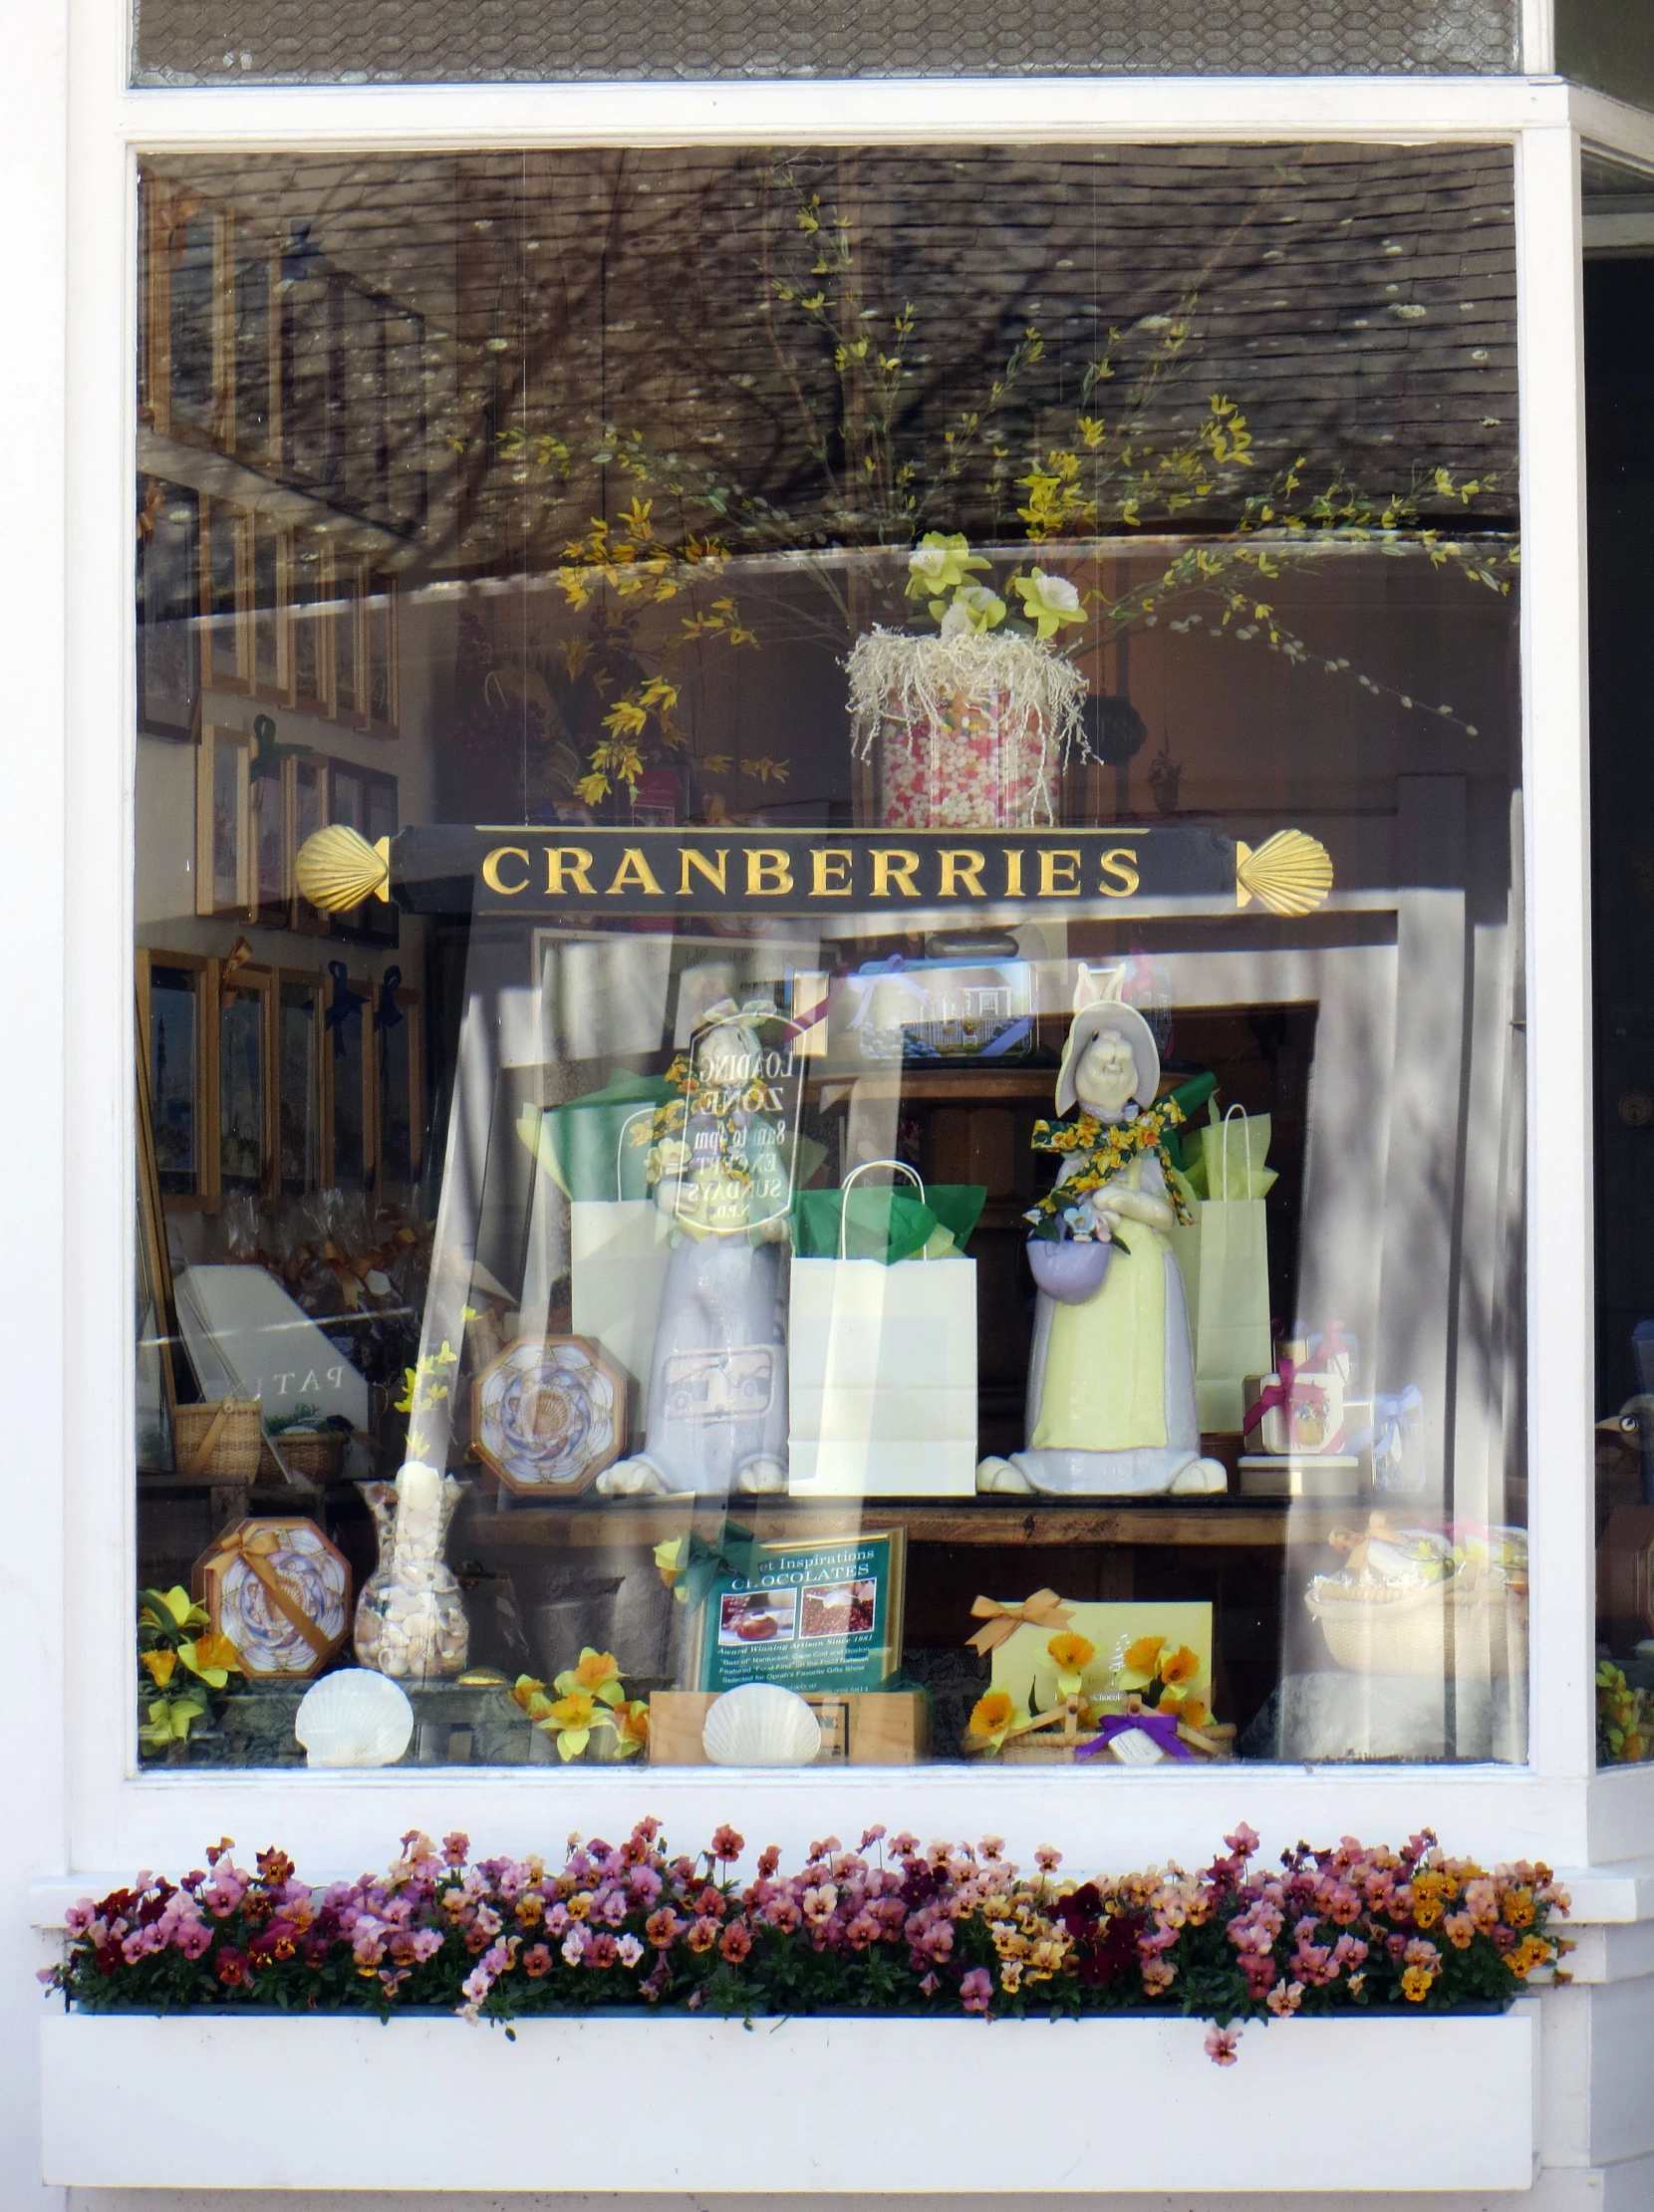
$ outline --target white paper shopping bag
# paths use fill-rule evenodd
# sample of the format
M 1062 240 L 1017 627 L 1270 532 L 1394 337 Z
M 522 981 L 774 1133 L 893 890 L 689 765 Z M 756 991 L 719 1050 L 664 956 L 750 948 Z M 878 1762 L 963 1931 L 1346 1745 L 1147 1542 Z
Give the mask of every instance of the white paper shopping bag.
M 1230 1144 L 1223 1143 L 1208 1175 L 1209 1197 L 1200 1204 L 1198 1302 L 1194 1315 L 1196 1393 L 1200 1428 L 1205 1433 L 1237 1434 L 1243 1420 L 1242 1379 L 1269 1371 L 1273 1365 L 1269 1317 L 1266 1223 L 1263 1199 L 1231 1195 Z M 1253 1167 L 1247 1143 L 1234 1144 L 1234 1188 L 1249 1189 Z M 1226 1137 L 1234 1114 L 1244 1120 L 1244 1110 L 1237 1106 L 1225 1118 Z
M 976 1262 L 956 1255 L 937 1259 L 793 1258 L 789 1307 L 789 1490 L 792 1496 L 972 1496 L 976 1455 Z
M 671 1223 L 652 1199 L 570 1202 L 570 1272 L 573 1333 L 599 1342 L 636 1382 L 635 1428 L 641 1435 L 647 1423 L 649 1382 L 659 1310 L 671 1251 Z

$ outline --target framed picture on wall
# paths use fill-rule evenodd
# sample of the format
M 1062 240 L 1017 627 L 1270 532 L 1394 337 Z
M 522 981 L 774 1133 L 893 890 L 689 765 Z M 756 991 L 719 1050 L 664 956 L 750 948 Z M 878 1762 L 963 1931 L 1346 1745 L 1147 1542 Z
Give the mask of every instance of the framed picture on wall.
M 278 1115 L 275 1079 L 276 985 L 271 970 L 236 962 L 233 957 L 221 967 L 217 988 L 217 1142 L 219 1194 L 274 1195 L 277 1176 Z M 236 952 L 245 953 L 245 943 L 238 940 Z
M 397 778 L 380 771 L 336 759 L 329 762 L 329 824 L 344 824 L 357 830 L 371 845 L 396 833 L 398 825 Z M 398 943 L 398 911 L 394 905 L 371 897 L 345 914 L 333 917 L 333 934 L 393 947 Z
M 352 975 L 344 959 L 327 962 L 328 987 L 324 1023 L 328 1089 L 330 1093 L 328 1183 L 347 1189 L 369 1188 L 374 1166 L 375 1093 L 373 1053 L 370 1046 L 373 987 L 369 980 Z
M 377 989 L 373 1019 L 376 1072 L 376 1187 L 383 1191 L 412 1187 L 420 1171 L 422 1125 L 422 1041 L 420 992 L 403 985 L 400 968 L 389 967 Z
M 257 918 L 250 768 L 254 742 L 248 732 L 209 724 L 203 728 L 197 751 L 195 869 L 197 915 Z
M 327 1116 L 332 1092 L 323 1047 L 327 979 L 321 974 L 299 972 L 278 968 L 274 980 L 276 1123 L 275 1187 L 282 1195 L 299 1195 L 324 1187 L 332 1174 Z
M 396 577 L 382 571 L 370 577 L 365 605 L 368 698 L 367 726 L 378 736 L 395 738 L 398 733 L 399 713 L 398 657 L 400 647 L 398 589 Z
M 217 1195 L 217 1155 L 209 1134 L 207 1102 L 216 1095 L 216 1021 L 211 1017 L 217 963 L 197 955 L 139 949 L 137 967 L 138 1017 L 145 1044 L 150 1128 L 158 1193 L 167 1207 L 210 1207 Z
M 291 587 L 291 533 L 260 512 L 253 514 L 251 530 L 251 620 L 254 691 L 263 699 L 286 704 L 292 679 L 289 618 Z
M 252 517 L 245 510 L 221 499 L 202 497 L 199 503 L 200 675 L 204 687 L 226 691 L 250 693 L 254 684 Z
M 194 188 L 158 180 L 146 184 L 142 245 L 142 324 L 143 382 L 150 426 L 161 435 L 203 445 L 222 443 L 228 422 L 229 284 L 226 257 L 230 231 L 229 212 L 205 202 Z
M 314 530 L 302 530 L 292 533 L 291 586 L 287 611 L 290 680 L 287 702 L 299 711 L 320 716 L 331 714 L 333 703 L 332 550 L 324 533 Z
M 365 619 L 366 562 L 358 555 L 335 554 L 331 624 L 333 652 L 333 710 L 338 719 L 364 729 L 368 727 Z
M 306 839 L 329 822 L 329 786 L 328 763 L 323 756 L 314 755 L 289 761 L 291 800 L 287 818 L 288 858 L 288 880 L 290 887 L 290 928 L 313 935 L 328 935 L 329 918 L 311 905 L 298 893 L 295 874 L 296 856 Z
M 157 477 L 140 478 L 138 518 L 137 598 L 138 699 L 140 732 L 182 741 L 194 737 L 200 694 L 199 645 L 198 499 L 194 491 Z

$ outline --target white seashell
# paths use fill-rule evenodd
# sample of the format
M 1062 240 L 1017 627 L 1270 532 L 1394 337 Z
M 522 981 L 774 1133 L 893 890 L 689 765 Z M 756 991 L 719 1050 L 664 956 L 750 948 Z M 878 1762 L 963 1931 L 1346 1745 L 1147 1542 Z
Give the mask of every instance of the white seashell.
M 389 839 L 371 844 L 349 825 L 335 824 L 311 834 L 296 855 L 295 872 L 299 892 L 315 907 L 329 913 L 349 911 L 369 896 L 389 902 Z
M 709 1762 L 721 1766 L 764 1768 L 798 1767 L 808 1764 L 819 1754 L 822 1733 L 815 1714 L 803 1698 L 779 1685 L 749 1682 L 719 1696 L 706 1713 L 701 1740 Z
M 414 1730 L 414 1709 L 405 1692 L 383 1674 L 363 1668 L 339 1670 L 320 1679 L 304 1696 L 295 1719 L 295 1734 L 311 1768 L 375 1768 L 396 1763 L 407 1750 Z

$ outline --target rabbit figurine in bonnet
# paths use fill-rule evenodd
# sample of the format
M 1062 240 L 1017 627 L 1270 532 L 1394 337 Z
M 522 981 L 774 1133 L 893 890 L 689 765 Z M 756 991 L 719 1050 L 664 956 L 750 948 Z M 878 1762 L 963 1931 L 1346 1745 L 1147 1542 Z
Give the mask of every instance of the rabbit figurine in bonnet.
M 1154 1035 L 1141 1013 L 1120 998 L 1123 970 L 1091 971 L 1081 963 L 1074 997 L 1075 1011 L 1056 1086 L 1056 1112 L 1074 1120 L 1036 1128 L 1035 1145 L 1064 1154 L 1057 1189 L 1094 1169 L 1105 1177 L 1073 1210 L 1087 1235 L 1119 1237 L 1098 1288 L 1073 1303 L 1039 1291 L 1026 1399 L 1026 1448 L 1008 1458 L 986 1458 L 977 1467 L 977 1489 L 982 1492 L 1096 1497 L 1218 1492 L 1228 1484 L 1224 1466 L 1201 1455 L 1192 1342 L 1180 1271 L 1168 1238 L 1176 1219 L 1158 1146 L 1158 1124 L 1145 1118 L 1157 1095 L 1161 1069 Z

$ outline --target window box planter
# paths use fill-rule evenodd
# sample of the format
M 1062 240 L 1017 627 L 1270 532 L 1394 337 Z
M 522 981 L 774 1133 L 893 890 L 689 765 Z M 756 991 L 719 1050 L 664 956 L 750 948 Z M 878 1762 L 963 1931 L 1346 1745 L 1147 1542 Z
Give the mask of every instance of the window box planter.
M 1212 2067 L 1201 2021 L 1112 2018 L 1071 2024 L 848 2018 L 725 2020 L 601 2016 L 518 2022 L 513 2043 L 502 2032 L 429 2015 L 380 2022 L 352 2016 L 50 2014 L 41 2027 L 44 2168 L 49 2183 L 90 2187 L 720 2191 L 1523 2190 L 1532 2183 L 1537 2119 L 1538 2001 L 1524 1998 L 1502 2014 L 1330 2018 L 1246 2027 L 1235 2067 Z M 587 2110 L 596 2083 L 608 2084 L 610 2124 L 569 2125 L 555 2115 Z M 1378 2082 L 1392 2121 L 1360 2128 L 1360 2155 L 1352 2159 L 1350 2121 L 1371 2111 Z M 237 2087 L 178 2101 L 180 2079 Z M 279 2083 L 311 2085 L 278 2109 Z

